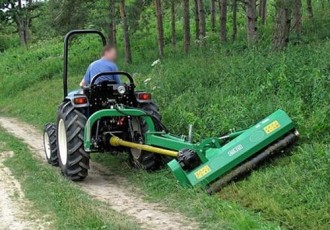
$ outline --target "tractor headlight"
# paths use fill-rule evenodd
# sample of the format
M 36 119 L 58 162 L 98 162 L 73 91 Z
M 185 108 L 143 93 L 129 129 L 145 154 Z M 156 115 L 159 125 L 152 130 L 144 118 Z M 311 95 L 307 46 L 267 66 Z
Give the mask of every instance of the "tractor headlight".
M 119 93 L 119 94 L 123 94 L 127 91 L 126 90 L 125 86 L 122 86 L 122 85 L 117 88 L 117 89 Z

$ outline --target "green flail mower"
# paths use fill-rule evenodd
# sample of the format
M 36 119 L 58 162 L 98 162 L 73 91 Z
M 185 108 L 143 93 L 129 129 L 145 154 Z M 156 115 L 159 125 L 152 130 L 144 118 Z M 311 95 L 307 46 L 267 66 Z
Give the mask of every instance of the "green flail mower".
M 190 126 L 188 137 L 181 137 L 171 134 L 161 122 L 161 117 L 157 106 L 151 99 L 151 94 L 141 91 L 136 91 L 133 79 L 127 72 L 108 72 L 97 74 L 93 79 L 90 86 L 68 93 L 67 88 L 67 74 L 68 42 L 73 35 L 82 34 L 98 34 L 105 45 L 105 37 L 99 31 L 89 30 L 76 30 L 66 34 L 64 46 L 64 100 L 59 106 L 56 124 L 46 124 L 44 132 L 44 143 L 47 161 L 54 166 L 60 166 L 63 175 L 72 180 L 82 180 L 88 175 L 90 152 L 103 152 L 115 154 L 124 154 L 128 153 L 130 165 L 150 171 L 156 170 L 167 164 L 179 183 L 185 186 L 202 186 L 211 194 L 218 191 L 231 181 L 241 177 L 258 166 L 267 159 L 281 152 L 292 145 L 297 141 L 299 134 L 289 116 L 282 110 L 277 111 L 246 130 L 236 132 L 232 131 L 224 136 L 207 138 L 196 143 L 192 143 L 192 127 Z M 98 78 L 114 74 L 128 78 L 128 83 L 119 84 L 109 81 L 95 83 Z

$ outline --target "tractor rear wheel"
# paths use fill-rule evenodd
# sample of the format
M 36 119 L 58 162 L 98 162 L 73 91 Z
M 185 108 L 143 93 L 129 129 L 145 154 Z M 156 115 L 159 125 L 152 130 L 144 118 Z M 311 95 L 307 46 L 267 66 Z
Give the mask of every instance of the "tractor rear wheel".
M 85 152 L 83 143 L 84 133 L 84 127 L 87 120 L 86 116 L 81 111 L 77 109 L 72 106 L 71 102 L 65 102 L 59 109 L 57 123 L 57 132 L 58 150 L 59 164 L 63 175 L 70 179 L 74 181 L 82 180 L 87 177 L 88 173 L 89 165 L 89 154 Z
M 44 147 L 46 158 L 48 163 L 54 166 L 58 166 L 59 162 L 58 163 L 57 147 L 56 128 L 55 124 L 54 124 L 48 123 L 50 124 L 46 124 L 44 128 L 44 136 L 43 134 Z
M 137 149 L 130 149 L 129 160 L 130 164 L 134 167 L 143 169 L 149 171 L 154 171 L 160 169 L 164 164 L 163 160 L 160 155 L 145 151 Z M 131 121 L 131 135 L 132 141 L 140 144 L 144 144 L 144 134 L 149 130 L 143 118 L 133 117 Z M 151 116 L 154 121 L 156 130 L 161 131 L 160 123 L 161 119 L 161 116 L 158 110 L 158 107 L 153 103 L 149 103 L 147 104 L 141 104 L 141 109 L 143 109 L 147 114 Z
M 143 110 L 154 119 L 156 119 L 160 122 L 162 118 L 157 105 L 153 102 L 149 102 L 151 103 L 144 103 L 140 105 L 141 109 Z

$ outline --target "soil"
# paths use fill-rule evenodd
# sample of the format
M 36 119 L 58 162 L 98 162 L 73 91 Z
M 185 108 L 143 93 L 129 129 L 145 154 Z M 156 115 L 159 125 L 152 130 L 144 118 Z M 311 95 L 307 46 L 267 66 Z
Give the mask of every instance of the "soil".
M 28 212 L 30 204 L 25 198 L 20 185 L 18 181 L 13 177 L 11 172 L 8 168 L 3 165 L 3 161 L 7 158 L 11 157 L 15 153 L 11 152 L 2 152 L 0 155 L 0 229 L 13 230 L 24 230 L 47 229 L 44 225 L 48 226 L 50 224 L 41 220 L 37 220 L 30 217 L 31 213 Z

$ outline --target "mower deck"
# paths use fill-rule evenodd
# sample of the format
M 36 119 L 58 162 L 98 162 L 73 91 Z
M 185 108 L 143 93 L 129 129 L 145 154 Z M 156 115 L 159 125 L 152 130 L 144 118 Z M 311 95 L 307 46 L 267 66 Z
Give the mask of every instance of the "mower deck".
M 149 130 L 145 137 L 145 144 L 140 144 L 122 140 L 114 136 L 109 139 L 111 146 L 121 146 L 149 151 L 158 154 L 166 155 L 177 158 L 167 164 L 179 182 L 185 186 L 193 186 L 200 185 L 205 186 L 220 178 L 220 181 L 212 184 L 207 190 L 210 194 L 219 190 L 225 185 L 234 179 L 250 171 L 267 158 L 268 158 L 294 143 L 297 139 L 299 134 L 295 129 L 292 121 L 284 111 L 279 110 L 274 113 L 250 128 L 244 131 L 235 132 L 223 137 L 208 138 L 199 142 L 194 144 L 181 138 L 176 137 L 164 132 L 156 132 L 153 130 Z M 102 111 L 98 112 L 114 115 L 120 116 L 123 113 L 117 111 L 117 110 Z M 138 112 L 134 110 L 125 110 L 125 114 L 134 116 Z M 87 123 L 89 126 L 91 121 L 97 120 L 92 116 Z M 84 143 L 91 143 L 87 138 Z M 224 141 L 229 142 L 223 145 Z M 96 118 L 100 115 L 95 114 Z M 147 120 L 148 124 L 151 121 Z

